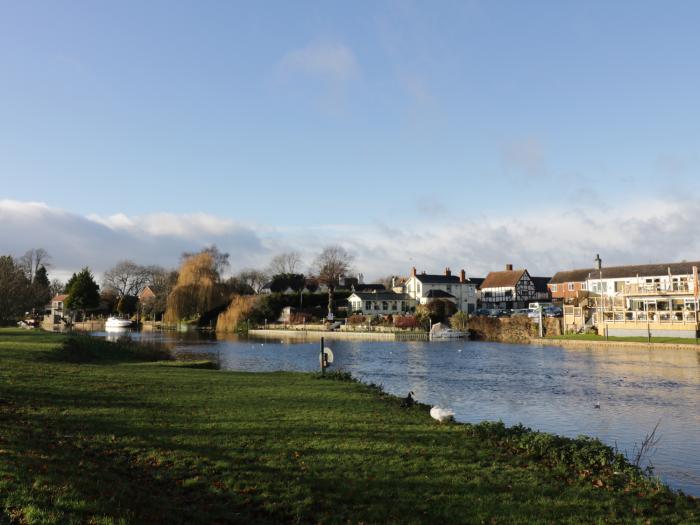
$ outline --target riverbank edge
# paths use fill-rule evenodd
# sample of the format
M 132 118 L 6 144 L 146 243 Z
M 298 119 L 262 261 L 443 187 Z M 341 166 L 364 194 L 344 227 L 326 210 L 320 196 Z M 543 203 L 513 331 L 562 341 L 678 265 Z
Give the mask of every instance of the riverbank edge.
M 534 338 L 530 340 L 529 344 L 536 345 L 557 346 L 575 348 L 642 348 L 650 350 L 692 350 L 700 352 L 700 345 L 692 344 L 670 343 L 657 343 L 625 341 L 583 340 L 568 339 L 562 338 L 550 337 L 548 338 Z
M 329 339 L 344 340 L 387 341 L 426 341 L 430 338 L 427 332 L 375 332 L 316 330 L 291 330 L 269 329 L 251 329 L 246 333 L 255 336 L 282 337 L 312 339 L 317 340 L 321 338 Z

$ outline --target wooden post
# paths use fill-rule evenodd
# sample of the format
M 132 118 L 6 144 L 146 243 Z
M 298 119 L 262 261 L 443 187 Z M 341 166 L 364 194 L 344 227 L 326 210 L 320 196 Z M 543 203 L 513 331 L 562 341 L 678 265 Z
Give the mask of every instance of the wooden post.
M 325 369 L 324 342 L 324 337 L 321 337 L 320 346 L 320 361 L 321 373 L 323 374 L 325 373 Z

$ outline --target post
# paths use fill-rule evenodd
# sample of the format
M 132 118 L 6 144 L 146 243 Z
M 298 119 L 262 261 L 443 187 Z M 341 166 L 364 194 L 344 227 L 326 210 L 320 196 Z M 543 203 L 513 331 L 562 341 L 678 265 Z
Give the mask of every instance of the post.
M 541 304 L 538 305 L 539 323 L 539 338 L 543 338 L 543 332 L 544 334 L 543 327 L 543 317 L 542 313 L 543 309 Z
M 321 373 L 323 374 L 325 373 L 325 369 L 324 342 L 324 337 L 321 337 L 320 346 L 320 361 Z

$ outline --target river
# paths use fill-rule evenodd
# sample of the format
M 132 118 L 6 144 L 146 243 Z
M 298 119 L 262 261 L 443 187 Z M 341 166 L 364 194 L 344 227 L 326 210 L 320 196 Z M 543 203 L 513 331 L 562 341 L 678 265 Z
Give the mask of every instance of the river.
M 647 459 L 653 464 L 655 474 L 672 487 L 700 497 L 700 352 L 692 350 L 649 350 L 645 348 L 617 348 L 595 347 L 576 349 L 552 346 L 505 344 L 457 340 L 441 342 L 388 342 L 328 341 L 336 357 L 332 369 L 348 371 L 364 382 L 381 384 L 387 392 L 402 396 L 413 390 L 417 400 L 453 409 L 459 422 L 502 421 L 509 425 L 521 423 L 534 429 L 572 437 L 583 434 L 596 437 L 630 455 L 658 422 L 659 443 Z M 318 341 L 231 337 L 170 332 L 130 333 L 134 339 L 163 343 L 173 348 L 176 353 L 202 354 L 219 360 L 223 369 L 246 371 L 312 371 L 318 369 Z

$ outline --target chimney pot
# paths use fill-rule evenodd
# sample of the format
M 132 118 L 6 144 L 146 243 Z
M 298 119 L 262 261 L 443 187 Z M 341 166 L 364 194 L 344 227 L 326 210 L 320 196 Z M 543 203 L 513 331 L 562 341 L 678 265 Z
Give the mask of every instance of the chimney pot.
M 449 277 L 450 275 L 451 277 L 451 271 L 449 267 L 446 267 L 445 270 L 445 276 Z
M 412 266 L 411 272 L 411 276 L 415 277 L 417 272 L 416 269 L 415 265 L 413 268 Z
M 466 274 L 464 269 L 463 268 L 460 272 L 460 283 L 462 283 L 466 282 Z
M 511 264 L 506 264 L 506 268 L 505 266 L 506 271 L 513 271 L 513 265 Z

